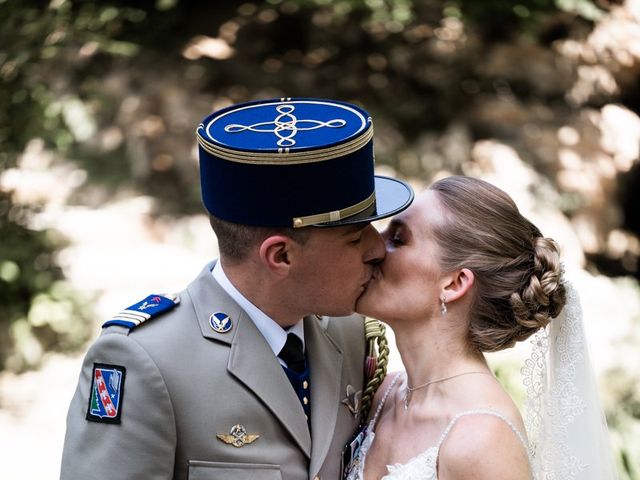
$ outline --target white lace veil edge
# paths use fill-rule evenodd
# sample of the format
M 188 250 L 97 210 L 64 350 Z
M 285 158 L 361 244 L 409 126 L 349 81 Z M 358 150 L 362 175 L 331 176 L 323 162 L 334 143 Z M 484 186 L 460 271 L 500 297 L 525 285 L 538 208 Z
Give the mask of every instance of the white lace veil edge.
M 578 293 L 570 282 L 566 281 L 567 302 L 560 315 L 551 321 L 547 327 L 534 335 L 532 352 L 522 369 L 523 379 L 526 391 L 525 422 L 529 443 L 532 470 L 536 480 L 612 480 L 617 478 L 605 416 L 600 404 L 594 372 L 590 363 L 583 321 L 583 314 Z

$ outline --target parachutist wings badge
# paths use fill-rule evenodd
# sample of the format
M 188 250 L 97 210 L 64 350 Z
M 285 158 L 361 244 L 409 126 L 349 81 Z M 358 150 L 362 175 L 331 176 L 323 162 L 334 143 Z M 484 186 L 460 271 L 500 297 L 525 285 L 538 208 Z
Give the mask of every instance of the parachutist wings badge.
M 239 448 L 251 443 L 258 439 L 261 436 L 258 434 L 247 434 L 246 428 L 243 426 L 238 424 L 233 426 L 230 430 L 229 434 L 223 434 L 217 433 L 217 438 L 227 444 L 233 445 L 234 447 Z

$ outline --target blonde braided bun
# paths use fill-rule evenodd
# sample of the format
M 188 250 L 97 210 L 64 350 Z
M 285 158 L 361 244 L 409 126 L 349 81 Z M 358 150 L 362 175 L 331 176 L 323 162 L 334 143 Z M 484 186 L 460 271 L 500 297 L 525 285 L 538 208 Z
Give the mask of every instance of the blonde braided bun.
M 557 245 L 551 238 L 537 237 L 534 241 L 534 269 L 521 292 L 512 292 L 510 300 L 516 321 L 519 327 L 514 333 L 516 341 L 523 340 L 539 329 L 547 326 L 551 319 L 556 317 L 561 311 L 566 299 L 565 289 L 561 283 L 562 271 Z
M 565 291 L 562 281 L 562 269 L 557 245 L 552 239 L 543 237 L 539 229 L 521 214 L 512 199 L 503 191 L 487 182 L 471 177 L 451 176 L 434 183 L 431 187 L 444 211 L 443 219 L 433 230 L 440 251 L 439 264 L 445 272 L 467 267 L 475 274 L 474 301 L 471 310 L 467 339 L 472 349 L 485 352 L 501 350 L 527 338 L 548 323 L 559 314 L 565 304 Z

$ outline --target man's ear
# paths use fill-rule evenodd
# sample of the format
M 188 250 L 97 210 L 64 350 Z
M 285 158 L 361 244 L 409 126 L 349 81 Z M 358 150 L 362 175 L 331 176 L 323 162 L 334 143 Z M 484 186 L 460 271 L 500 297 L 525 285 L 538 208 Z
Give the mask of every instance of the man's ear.
M 266 268 L 274 274 L 283 276 L 287 274 L 291 266 L 289 257 L 291 248 L 291 239 L 283 235 L 273 235 L 264 239 L 259 248 L 259 256 L 261 261 Z
M 471 289 L 474 283 L 475 278 L 474 273 L 470 270 L 465 268 L 454 272 L 447 276 L 446 283 L 442 292 L 441 298 L 444 298 L 446 303 L 460 299 L 466 295 Z

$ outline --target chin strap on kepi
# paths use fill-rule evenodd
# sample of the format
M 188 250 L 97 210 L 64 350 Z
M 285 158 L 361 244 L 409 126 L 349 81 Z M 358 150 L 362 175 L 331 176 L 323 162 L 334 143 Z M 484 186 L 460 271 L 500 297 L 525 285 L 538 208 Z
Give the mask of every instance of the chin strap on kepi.
M 365 335 L 367 354 L 365 359 L 364 372 L 366 383 L 362 399 L 361 418 L 361 423 L 366 422 L 372 403 L 375 394 L 378 388 L 386 376 L 388 361 L 389 350 L 387 340 L 385 334 L 386 328 L 384 324 L 377 320 L 369 318 L 365 318 Z

